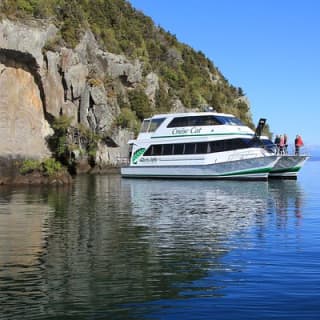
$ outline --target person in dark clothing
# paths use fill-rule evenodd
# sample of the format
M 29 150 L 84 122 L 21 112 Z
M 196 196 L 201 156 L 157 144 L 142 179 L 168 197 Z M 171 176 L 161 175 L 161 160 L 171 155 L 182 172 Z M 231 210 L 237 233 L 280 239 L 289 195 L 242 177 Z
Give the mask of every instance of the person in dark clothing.
M 288 139 L 287 134 L 284 134 L 284 154 L 288 154 Z
M 280 136 L 278 135 L 276 135 L 274 142 L 274 143 L 276 146 L 276 153 L 279 154 L 280 148 Z

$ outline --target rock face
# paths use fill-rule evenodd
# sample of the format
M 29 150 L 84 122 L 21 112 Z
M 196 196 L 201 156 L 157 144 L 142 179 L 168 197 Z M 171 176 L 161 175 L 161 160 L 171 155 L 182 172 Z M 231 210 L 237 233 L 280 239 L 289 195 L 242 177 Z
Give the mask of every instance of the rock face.
M 43 72 L 42 80 L 45 94 L 43 103 L 45 103 L 46 107 L 46 112 L 50 114 L 55 117 L 59 117 L 61 107 L 64 102 L 64 89 L 61 76 L 59 72 L 58 67 L 60 60 L 59 54 L 52 52 L 47 52 L 46 57 L 47 63 L 46 68 Z
M 153 104 L 155 103 L 155 98 L 156 92 L 159 88 L 159 79 L 157 74 L 153 72 L 150 72 L 146 77 L 146 82 L 147 84 L 145 92 L 148 97 Z
M 0 155 L 14 158 L 18 157 L 29 158 L 40 158 L 51 155 L 50 154 L 45 142 L 45 137 L 50 134 L 49 125 L 44 116 L 44 112 L 39 90 L 31 74 L 19 68 L 6 67 L 0 64 L 0 86 L 1 90 L 0 99 L 0 135 L 2 138 L 0 141 Z
M 138 60 L 135 60 L 133 64 L 128 61 L 124 56 L 112 54 L 107 52 L 100 55 L 103 60 L 105 60 L 108 67 L 108 74 L 113 78 L 121 77 L 122 81 L 126 82 L 130 85 L 134 85 L 142 80 L 142 74 L 141 65 Z
M 142 74 L 142 66 L 138 60 L 130 61 L 125 57 L 100 50 L 98 45 L 91 31 L 86 32 L 77 47 L 73 49 L 62 47 L 50 51 L 48 44 L 56 39 L 58 30 L 54 25 L 50 24 L 31 22 L 24 24 L 3 19 L 0 24 L 0 133 L 3 138 L 0 142 L 0 156 L 9 159 L 34 158 L 39 159 L 49 157 L 50 153 L 46 141 L 53 132 L 49 124 L 54 118 L 64 115 L 72 119 L 71 123 L 74 127 L 81 125 L 98 134 L 107 138 L 100 142 L 96 160 L 97 166 L 117 166 L 120 159 L 128 155 L 127 141 L 133 134 L 124 130 L 115 129 L 115 121 L 120 112 L 116 95 L 111 87 L 107 90 L 104 82 L 108 79 L 116 83 L 118 92 L 124 93 L 146 80 L 148 84 L 146 91 L 152 103 L 159 80 L 155 74 L 151 74 L 144 80 Z
M 39 67 L 43 65 L 43 60 L 42 49 L 48 40 L 54 38 L 58 30 L 55 26 L 51 24 L 47 25 L 42 25 L 38 23 L 34 22 L 27 25 L 20 23 L 16 21 L 10 21 L 5 19 L 0 22 L 0 48 L 14 50 L 19 52 L 28 53 L 34 57 Z

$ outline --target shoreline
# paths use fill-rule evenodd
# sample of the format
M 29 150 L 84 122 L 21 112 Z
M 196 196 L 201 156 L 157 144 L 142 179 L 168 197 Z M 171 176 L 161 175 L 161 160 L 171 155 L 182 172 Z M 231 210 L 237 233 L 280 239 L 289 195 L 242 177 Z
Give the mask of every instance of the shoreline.
M 70 185 L 73 183 L 74 177 L 81 175 L 120 174 L 120 167 L 110 166 L 101 166 L 97 165 L 93 167 L 91 167 L 88 165 L 84 167 L 79 166 L 75 171 L 75 175 L 71 175 L 66 168 L 62 170 L 51 175 L 46 174 L 38 170 L 23 174 L 20 171 L 22 159 L 11 159 L 0 157 L 0 185 L 11 186 L 15 186 L 40 185 Z

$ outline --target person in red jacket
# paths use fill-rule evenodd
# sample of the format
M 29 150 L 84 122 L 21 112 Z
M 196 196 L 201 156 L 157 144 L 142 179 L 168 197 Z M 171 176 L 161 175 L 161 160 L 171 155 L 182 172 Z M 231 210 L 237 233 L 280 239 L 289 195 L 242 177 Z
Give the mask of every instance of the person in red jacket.
M 304 144 L 302 139 L 300 135 L 297 135 L 295 139 L 295 155 L 299 155 L 300 151 L 300 149 Z

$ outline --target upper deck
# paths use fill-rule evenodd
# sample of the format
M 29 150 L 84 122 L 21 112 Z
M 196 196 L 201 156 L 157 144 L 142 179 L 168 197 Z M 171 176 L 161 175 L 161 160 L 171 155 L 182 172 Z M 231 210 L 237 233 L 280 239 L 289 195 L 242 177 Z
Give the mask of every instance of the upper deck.
M 237 118 L 232 115 L 228 114 L 212 112 L 191 112 L 189 113 L 163 114 L 156 115 L 143 121 L 137 140 L 162 139 L 166 140 L 169 139 L 176 139 L 198 137 L 208 138 L 213 136 L 236 135 L 253 135 L 255 132 L 245 125 Z

